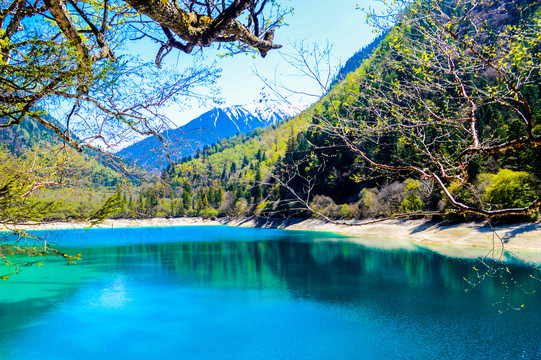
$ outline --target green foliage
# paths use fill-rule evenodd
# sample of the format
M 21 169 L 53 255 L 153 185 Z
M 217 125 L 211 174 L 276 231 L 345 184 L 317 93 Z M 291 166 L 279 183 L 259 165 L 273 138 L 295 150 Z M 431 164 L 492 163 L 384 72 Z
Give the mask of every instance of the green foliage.
M 423 203 L 420 196 L 420 190 L 421 184 L 419 180 L 407 179 L 405 183 L 406 194 L 402 202 L 402 207 L 404 212 L 413 212 L 422 210 L 423 206 Z
M 58 186 L 61 175 L 59 169 L 64 170 L 64 163 L 50 154 L 46 147 L 40 152 L 21 149 L 20 153 L 16 156 L 4 147 L 0 147 L 0 224 L 9 229 L 15 229 L 7 232 L 0 232 L 0 279 L 6 280 L 12 275 L 18 273 L 22 267 L 35 265 L 41 266 L 44 257 L 51 255 L 60 256 L 66 260 L 68 265 L 73 263 L 80 258 L 80 254 L 70 255 L 62 252 L 52 247 L 38 237 L 17 229 L 18 226 L 45 219 L 62 207 L 52 199 L 43 200 L 38 195 L 46 186 Z
M 515 171 L 507 169 L 501 169 L 495 174 L 482 174 L 479 178 L 481 182 L 488 182 L 485 187 L 483 196 L 485 201 L 491 205 L 498 208 L 518 208 L 525 207 L 539 196 L 539 192 L 537 180 L 531 175 L 522 171 Z
M 118 191 L 113 194 L 113 195 L 109 197 L 103 205 L 95 212 L 89 218 L 91 227 L 96 225 L 111 217 L 115 214 L 121 209 L 122 201 L 122 194 Z
M 204 218 L 214 218 L 219 216 L 219 211 L 215 209 L 207 207 L 200 212 L 199 215 Z
M 425 182 L 426 177 L 412 178 L 412 172 L 376 169 L 365 159 L 391 167 L 414 165 L 429 173 L 439 173 L 441 168 L 432 161 L 431 154 L 446 165 L 455 160 L 458 154 L 472 148 L 468 119 L 463 120 L 470 102 L 460 99 L 455 77 L 430 67 L 445 54 L 438 55 L 423 36 L 434 26 L 423 19 L 419 28 L 411 27 L 411 19 L 407 18 L 371 47 L 374 52 L 362 54 L 365 59 L 355 72 L 349 74 L 324 97 L 301 115 L 273 126 L 233 137 L 207 147 L 195 156 L 165 170 L 160 176 L 145 183 L 117 186 L 123 179 L 99 162 L 89 163 L 86 153 L 70 155 L 70 171 L 63 178 L 63 186 L 41 190 L 40 197 L 62 202 L 62 208 L 48 212 L 47 217 L 56 219 L 121 217 L 140 218 L 159 216 L 251 216 L 307 216 L 292 191 L 306 198 L 313 208 L 326 216 L 337 218 L 378 217 L 422 210 L 441 210 L 451 205 L 440 191 L 431 191 L 433 185 Z M 519 150 L 493 154 L 489 157 L 467 156 L 468 166 L 453 166 L 442 176 L 451 194 L 468 204 L 477 205 L 487 202 L 493 207 L 524 206 L 537 196 L 536 181 L 541 175 L 541 149 L 525 147 Z M 500 139 L 516 142 L 528 134 L 517 114 L 491 98 L 505 92 L 506 85 L 488 70 L 475 75 L 466 73 L 475 63 L 480 70 L 485 66 L 465 57 L 456 57 L 456 71 L 472 96 L 485 96 L 475 109 L 475 119 L 479 136 L 487 144 Z M 531 68 L 540 41 L 509 26 L 505 33 L 488 32 L 492 37 L 476 40 L 481 49 L 494 58 L 500 57 L 506 71 L 513 71 L 512 63 Z M 531 134 L 540 136 L 540 74 L 533 70 L 522 92 L 535 120 Z M 6 133 L 12 153 L 32 148 L 33 143 L 26 140 L 38 131 L 28 126 Z M 519 21 L 513 11 L 502 22 L 513 27 L 529 23 L 529 11 Z M 509 42 L 499 40 L 491 44 L 505 45 L 507 55 L 497 48 L 485 48 L 483 41 L 491 41 L 499 36 Z M 500 167 L 519 174 L 522 168 L 529 173 L 530 178 L 499 172 L 491 176 Z M 457 49 L 466 45 L 449 38 L 448 34 L 442 37 Z M 469 4 L 461 4 L 456 10 L 448 9 L 450 16 Z M 457 179 L 466 170 L 467 178 L 464 182 Z M 423 96 L 416 99 L 408 89 Z M 461 33 L 471 35 L 468 28 Z
M 541 175 L 541 149 L 525 146 L 516 151 L 464 155 L 461 164 L 456 164 L 458 154 L 472 150 L 472 122 L 481 144 L 524 139 L 528 133 L 521 116 L 517 116 L 517 107 L 507 106 L 505 101 L 493 101 L 508 95 L 502 76 L 517 76 L 526 81 L 518 91 L 522 95 L 520 109 L 530 107 L 533 123 L 531 134 L 540 136 L 540 76 L 537 63 L 540 40 L 533 32 L 539 16 L 531 17 L 535 6 L 523 8 L 522 18 L 513 9 L 524 3 L 509 2 L 502 5 L 506 14 L 494 27 L 491 19 L 479 26 L 479 35 L 467 24 L 456 25 L 461 38 L 457 39 L 431 22 L 430 6 L 442 5 L 428 2 L 414 4 L 405 14 L 403 21 L 389 32 L 355 71 L 349 74 L 320 100 L 300 116 L 268 128 L 224 140 L 169 170 L 163 177 L 173 190 L 161 200 L 171 203 L 178 199 L 178 214 L 201 214 L 210 209 L 220 209 L 220 214 L 235 216 L 259 215 L 266 216 L 308 216 L 298 210 L 303 206 L 291 192 L 304 197 L 317 212 L 334 218 L 381 217 L 406 212 L 450 210 L 451 203 L 437 187 L 434 177 L 419 174 L 438 174 L 451 194 L 466 205 L 482 207 L 484 200 L 499 208 L 533 200 L 529 193 L 510 202 L 502 201 L 507 195 L 493 189 L 503 187 L 504 182 L 489 179 L 482 173 L 504 168 L 515 170 L 525 169 L 537 180 Z M 472 55 L 469 43 L 490 58 L 501 59 L 500 76 Z M 457 20 L 463 10 L 475 12 L 467 1 L 444 11 L 452 19 Z M 436 37 L 453 53 L 453 62 L 447 70 L 448 53 L 432 45 Z M 467 97 L 460 93 L 460 84 L 464 85 Z M 422 11 L 429 11 L 426 17 L 415 16 Z M 410 172 L 411 167 L 418 168 L 417 175 Z M 386 167 L 374 168 L 373 163 L 382 164 Z M 222 193 L 216 197 L 216 188 Z
M 377 190 L 375 189 L 363 188 L 359 194 L 359 208 L 363 217 L 370 217 L 374 215 L 376 210 L 377 200 Z
M 17 157 L 10 154 L 4 147 L 0 147 L 0 223 L 4 224 L 13 225 L 20 223 L 39 220 L 53 209 L 54 203 L 50 201 L 44 201 L 35 197 L 35 191 L 43 186 L 54 182 L 49 171 L 49 166 L 54 166 L 54 164 L 38 161 L 34 158 L 29 158 L 25 156 Z
M 324 195 L 316 195 L 310 205 L 315 210 L 319 213 L 325 216 L 330 217 L 338 217 L 342 208 L 335 203 L 332 198 Z

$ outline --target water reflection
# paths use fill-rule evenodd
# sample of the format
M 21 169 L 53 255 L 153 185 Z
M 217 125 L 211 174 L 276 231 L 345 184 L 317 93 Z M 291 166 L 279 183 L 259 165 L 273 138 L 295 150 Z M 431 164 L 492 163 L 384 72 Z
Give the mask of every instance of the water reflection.
M 217 328 L 243 334 L 255 324 L 262 327 L 251 329 L 267 334 L 253 341 L 260 347 L 291 332 L 291 327 L 310 335 L 318 354 L 323 354 L 323 338 L 336 340 L 348 333 L 351 338 L 341 339 L 346 345 L 364 346 L 367 356 L 362 356 L 354 349 L 341 349 L 345 358 L 422 358 L 427 356 L 443 358 L 504 358 L 539 353 L 541 319 L 537 313 L 541 300 L 537 293 L 527 295 L 518 286 L 503 287 L 501 278 L 490 278 L 466 294 L 467 283 L 462 278 L 475 279 L 478 273 L 473 267 L 480 265 L 473 260 L 453 259 L 417 246 L 406 251 L 398 246 L 390 250 L 376 249 L 324 235 L 304 232 L 260 231 L 220 228 L 141 230 L 142 238 L 132 231 L 116 233 L 112 231 L 85 233 L 82 247 L 73 247 L 77 242 L 74 235 L 65 240 L 56 233 L 58 243 L 68 251 L 83 253 L 83 260 L 76 266 L 67 268 L 58 260 L 52 260 L 41 269 L 29 269 L 4 284 L 0 297 L 0 346 L 0 357 L 12 338 L 19 341 L 16 329 L 36 327 L 35 319 L 48 313 L 54 314 L 50 321 L 63 321 L 64 314 L 85 314 L 85 320 L 69 318 L 69 323 L 84 324 L 84 329 L 102 328 L 104 323 L 88 323 L 88 318 L 120 316 L 126 312 L 127 320 L 118 319 L 118 324 L 132 324 L 139 317 L 156 322 L 155 310 L 148 310 L 142 305 L 155 307 L 173 318 L 201 325 L 189 328 L 190 334 L 203 333 L 201 341 L 208 340 L 204 334 Z M 517 264 L 509 264 L 512 277 L 523 289 L 534 289 L 540 285 L 530 275 L 540 277 L 537 270 Z M 511 312 L 500 315 L 491 306 L 502 299 L 519 307 L 524 304 L 523 313 Z M 303 353 L 298 338 L 287 345 Z M 519 342 L 510 342 L 525 333 L 530 334 Z M 225 342 L 215 344 L 215 349 L 235 339 L 227 338 Z M 472 345 L 477 349 L 475 354 L 465 354 Z M 249 358 L 235 352 L 229 358 Z M 167 332 L 180 331 L 176 322 L 168 321 L 176 326 Z M 299 353 L 292 354 L 281 358 L 299 358 Z M 201 320 L 208 313 L 213 314 L 206 320 Z M 203 352 L 210 358 L 215 358 L 210 352 Z M 395 350 L 385 353 L 386 346 Z M 327 354 L 340 354 L 337 349 Z
M 280 288 L 299 296 L 325 302 L 353 303 L 358 302 L 377 302 L 382 295 L 393 298 L 396 303 L 411 303 L 411 298 L 424 299 L 423 308 L 452 307 L 474 298 L 467 306 L 477 308 L 490 307 L 505 297 L 513 306 L 519 306 L 525 301 L 535 303 L 538 295 L 526 295 L 519 287 L 513 286 L 506 292 L 499 277 L 489 278 L 466 296 L 463 291 L 469 287 L 464 278 L 477 281 L 479 271 L 473 270 L 482 267 L 473 259 L 452 259 L 422 248 L 417 248 L 413 251 L 373 249 L 365 246 L 342 241 L 300 241 L 296 236 L 285 233 L 280 237 L 265 241 L 230 241 L 149 243 L 138 245 L 88 248 L 74 250 L 83 252 L 86 265 L 94 272 L 117 272 L 128 273 L 141 281 L 160 283 L 221 288 L 241 288 L 245 289 Z M 514 281 L 526 290 L 534 289 L 540 284 L 530 276 L 540 277 L 532 268 L 510 265 Z

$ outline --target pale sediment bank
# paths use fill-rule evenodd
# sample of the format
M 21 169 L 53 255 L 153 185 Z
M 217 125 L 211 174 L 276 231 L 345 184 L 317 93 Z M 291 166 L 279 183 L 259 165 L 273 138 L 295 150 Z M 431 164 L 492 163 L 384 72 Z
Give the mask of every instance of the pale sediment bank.
M 483 249 L 490 249 L 494 247 L 498 250 L 502 248 L 502 242 L 505 250 L 520 252 L 524 251 L 541 253 L 541 223 L 534 223 L 516 224 L 490 227 L 487 223 L 454 223 L 442 221 L 420 220 L 390 220 L 368 224 L 361 224 L 339 225 L 315 219 L 297 220 L 287 220 L 277 223 L 259 219 L 232 219 L 224 223 L 231 226 L 247 226 L 276 227 L 285 229 L 296 230 L 326 231 L 359 238 L 351 241 L 373 244 L 377 243 L 379 247 L 393 247 L 395 241 L 401 241 L 395 247 L 404 247 L 404 242 L 416 244 L 433 249 L 437 248 L 438 252 L 446 252 L 454 256 L 458 256 L 462 253 L 469 256 L 473 253 L 481 256 L 487 252 Z M 480 250 L 469 249 L 465 253 L 464 248 L 477 248 Z M 461 249 L 451 249 L 452 246 Z M 384 243 L 386 239 L 389 243 Z
M 487 223 L 455 223 L 443 221 L 421 220 L 389 220 L 368 224 L 360 225 L 353 222 L 348 225 L 339 225 L 316 219 L 297 220 L 293 219 L 278 222 L 259 219 L 232 219 L 223 223 L 231 226 L 268 227 L 274 227 L 293 230 L 303 230 L 331 232 L 353 237 L 348 240 L 372 247 L 388 249 L 414 249 L 417 245 L 447 256 L 462 258 L 483 257 L 491 254 L 492 248 L 498 257 L 502 249 L 513 252 L 514 256 L 524 261 L 541 264 L 541 223 L 533 223 L 515 224 L 490 227 Z
M 381 248 L 404 247 L 405 242 L 431 248 L 436 247 L 438 252 L 456 256 L 464 251 L 453 248 L 478 248 L 479 251 L 469 250 L 463 256 L 470 256 L 476 252 L 480 254 L 486 249 L 491 249 L 494 244 L 497 249 L 501 249 L 503 241 L 504 249 L 514 251 L 541 252 L 541 223 L 532 223 L 495 226 L 496 237 L 489 225 L 485 223 L 454 223 L 425 220 L 390 220 L 369 224 L 338 225 L 315 219 L 267 219 L 255 218 L 241 219 L 235 218 L 231 219 L 173 218 L 175 219 L 155 218 L 154 219 L 132 220 L 125 219 L 113 220 L 107 220 L 95 227 L 102 228 L 149 227 L 220 225 L 247 227 L 255 227 L 332 232 L 353 237 L 349 240 L 356 242 L 376 244 Z M 83 228 L 88 227 L 89 223 L 73 222 L 52 222 L 23 226 L 28 230 L 46 230 Z
M 213 225 L 222 225 L 222 222 L 214 220 L 199 218 L 154 218 L 150 219 L 109 219 L 91 227 L 96 228 L 120 228 L 143 227 L 157 227 L 180 226 L 190 226 Z M 49 230 L 72 229 L 81 229 L 88 228 L 92 225 L 88 222 L 76 222 L 63 221 L 59 222 L 47 222 L 14 226 L 13 229 L 26 230 Z M 0 230 L 11 230 L 12 228 L 7 229 L 0 224 Z

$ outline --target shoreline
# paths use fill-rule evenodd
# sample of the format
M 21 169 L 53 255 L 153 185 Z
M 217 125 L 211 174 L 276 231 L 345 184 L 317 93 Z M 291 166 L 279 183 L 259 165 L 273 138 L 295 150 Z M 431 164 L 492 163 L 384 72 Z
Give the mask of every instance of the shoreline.
M 259 219 L 230 219 L 223 224 L 237 226 L 278 228 L 292 230 L 325 231 L 352 237 L 352 242 L 366 243 L 370 246 L 385 248 L 406 248 L 406 244 L 417 245 L 434 250 L 436 246 L 438 253 L 448 253 L 452 256 L 465 257 L 456 255 L 463 251 L 455 251 L 451 248 L 460 249 L 468 248 L 476 256 L 486 255 L 488 249 L 501 250 L 503 241 L 503 247 L 505 251 L 519 252 L 533 252 L 541 258 L 541 222 L 534 223 L 514 224 L 494 226 L 497 236 L 493 236 L 492 228 L 486 222 L 480 223 L 467 222 L 463 223 L 458 223 L 446 221 L 436 221 L 427 219 L 419 220 L 387 220 L 370 224 L 360 224 L 353 221 L 349 222 L 350 225 L 339 225 L 316 219 L 287 219 L 277 224 L 272 222 L 267 225 Z
M 497 249 L 501 249 L 501 241 L 503 241 L 504 249 L 512 251 L 541 252 L 541 222 L 533 223 L 502 225 L 494 227 L 501 240 L 493 236 L 492 228 L 486 223 L 453 223 L 444 221 L 422 220 L 388 220 L 370 224 L 360 225 L 353 222 L 348 225 L 338 225 L 315 219 L 273 219 L 251 218 L 221 218 L 215 219 L 191 218 L 155 218 L 138 220 L 124 219 L 109 219 L 94 227 L 99 228 L 156 227 L 214 225 L 223 225 L 241 227 L 278 228 L 278 229 L 331 232 L 351 237 L 351 241 L 362 243 L 369 240 L 373 243 L 378 242 L 381 247 L 398 246 L 398 242 L 405 242 L 430 248 L 434 246 L 488 249 L 493 248 L 493 240 Z M 80 222 L 51 222 L 16 227 L 17 229 L 38 230 L 81 229 L 88 227 L 90 223 Z M 0 226 L 0 231 L 10 230 Z

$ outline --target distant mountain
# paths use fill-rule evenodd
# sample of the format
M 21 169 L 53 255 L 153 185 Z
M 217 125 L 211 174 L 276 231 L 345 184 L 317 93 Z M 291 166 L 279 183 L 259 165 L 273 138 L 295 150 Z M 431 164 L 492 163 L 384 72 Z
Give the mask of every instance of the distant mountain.
M 149 170 L 160 170 L 169 164 L 170 160 L 177 161 L 185 157 L 192 156 L 199 150 L 207 146 L 237 134 L 246 133 L 256 128 L 269 126 L 281 120 L 294 116 L 301 110 L 289 105 L 279 105 L 267 102 L 257 102 L 246 105 L 240 105 L 213 109 L 192 120 L 188 123 L 178 128 L 165 131 L 160 134 L 167 140 L 165 144 L 156 136 L 146 138 L 125 148 L 117 153 L 120 157 L 133 161 Z

